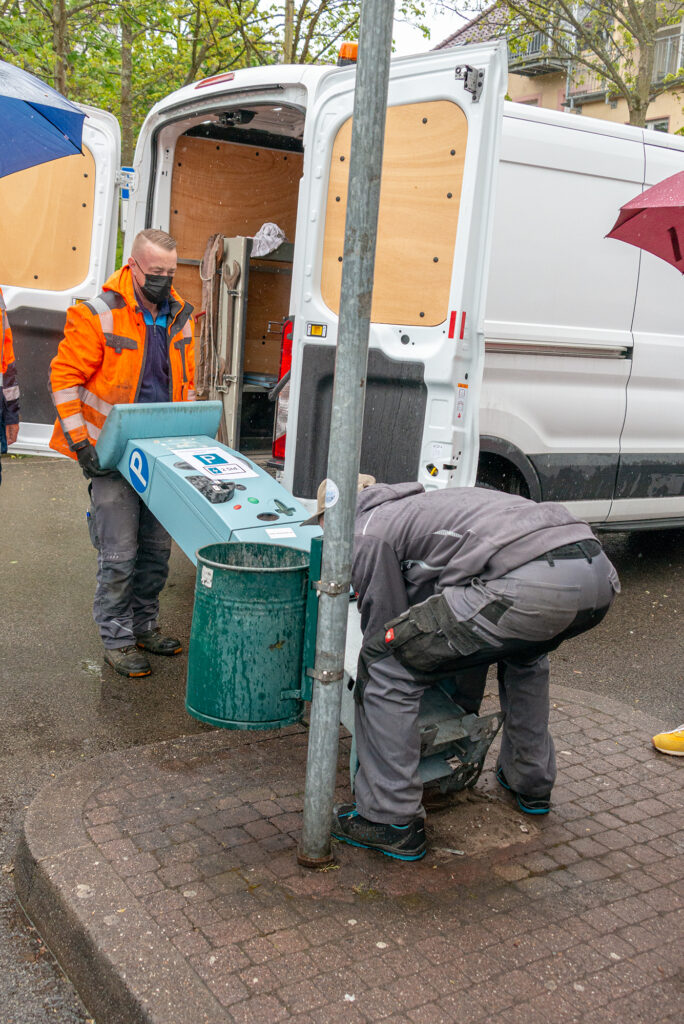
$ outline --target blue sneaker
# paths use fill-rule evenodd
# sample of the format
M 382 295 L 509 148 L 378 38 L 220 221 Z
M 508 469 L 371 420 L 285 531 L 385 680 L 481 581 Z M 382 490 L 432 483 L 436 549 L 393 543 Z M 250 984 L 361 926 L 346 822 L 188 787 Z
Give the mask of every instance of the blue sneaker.
M 334 807 L 332 821 L 331 834 L 334 838 L 354 846 L 375 850 L 387 856 L 404 861 L 415 861 L 424 857 L 426 852 L 426 842 L 423 818 L 416 818 L 404 825 L 395 825 L 372 822 L 359 814 L 355 804 L 341 804 Z
M 516 796 L 518 806 L 524 813 L 536 815 L 540 815 L 549 813 L 551 805 L 550 796 L 540 797 L 532 797 L 514 791 L 508 782 L 501 768 L 497 766 L 496 775 L 496 779 L 502 787 Z

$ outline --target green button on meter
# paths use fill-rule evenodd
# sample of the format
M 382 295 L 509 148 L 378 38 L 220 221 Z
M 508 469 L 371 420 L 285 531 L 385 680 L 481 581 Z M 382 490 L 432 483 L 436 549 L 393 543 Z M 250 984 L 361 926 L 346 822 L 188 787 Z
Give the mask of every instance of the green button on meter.
M 249 502 L 253 504 L 257 504 L 259 503 L 259 499 L 255 497 L 248 497 L 248 502 Z

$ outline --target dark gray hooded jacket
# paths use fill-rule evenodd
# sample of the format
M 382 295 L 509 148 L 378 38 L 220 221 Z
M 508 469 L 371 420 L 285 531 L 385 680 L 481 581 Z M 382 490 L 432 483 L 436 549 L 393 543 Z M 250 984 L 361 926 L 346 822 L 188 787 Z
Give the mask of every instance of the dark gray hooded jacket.
M 387 622 L 411 606 L 451 586 L 462 586 L 475 577 L 485 580 L 495 579 L 557 547 L 594 536 L 589 526 L 573 517 L 564 506 L 556 503 L 537 503 L 517 496 L 482 488 L 448 488 L 426 492 L 420 483 L 376 484 L 359 493 L 356 512 L 352 582 L 358 601 L 365 640 L 379 633 Z

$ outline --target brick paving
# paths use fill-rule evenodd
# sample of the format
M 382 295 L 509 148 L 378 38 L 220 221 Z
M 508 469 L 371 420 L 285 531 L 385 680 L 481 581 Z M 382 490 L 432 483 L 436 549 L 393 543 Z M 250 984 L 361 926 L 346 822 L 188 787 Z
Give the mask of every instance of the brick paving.
M 613 701 L 555 687 L 552 717 L 559 767 L 552 814 L 545 818 L 524 817 L 493 779 L 494 750 L 478 785 L 479 804 L 453 799 L 428 819 L 429 854 L 412 866 L 335 843 L 335 866 L 314 872 L 297 866 L 295 852 L 300 830 L 307 734 L 302 726 L 267 734 L 218 732 L 129 751 L 91 763 L 91 786 L 80 806 L 81 825 L 100 859 L 108 864 L 128 897 L 122 913 L 133 904 L 211 998 L 204 1019 L 249 1024 L 327 1024 L 383 1021 L 387 1024 L 563 1024 L 567 1022 L 626 1024 L 681 1021 L 683 1000 L 684 762 L 654 753 L 649 738 L 656 724 Z M 500 828 L 491 843 L 480 841 L 475 852 L 453 848 L 467 810 L 473 832 L 496 817 Z M 341 742 L 339 796 L 348 799 L 347 741 Z M 68 917 L 70 897 L 61 892 L 62 910 Z M 116 951 L 103 950 L 116 965 Z M 69 786 L 68 776 L 52 785 Z

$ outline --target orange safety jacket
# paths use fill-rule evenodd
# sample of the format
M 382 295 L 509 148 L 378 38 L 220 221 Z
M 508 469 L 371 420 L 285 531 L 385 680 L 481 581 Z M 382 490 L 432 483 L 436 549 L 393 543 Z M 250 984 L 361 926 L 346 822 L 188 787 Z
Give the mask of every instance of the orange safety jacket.
M 19 422 L 19 405 L 20 391 L 17 380 L 12 332 L 10 327 L 5 304 L 1 288 L 0 291 L 0 398 L 4 398 L 4 409 L 0 408 L 6 424 L 13 424 Z
M 0 291 L 0 375 L 4 374 L 14 359 L 13 339 L 5 304 L 1 288 Z
M 146 360 L 146 326 L 134 290 L 130 267 L 124 266 L 110 277 L 97 297 L 68 308 L 65 335 L 50 366 L 51 392 L 58 416 L 50 443 L 55 450 L 76 459 L 75 446 L 88 438 L 95 445 L 106 419 L 114 404 L 133 404 L 138 398 Z M 172 289 L 167 330 L 170 377 L 169 401 L 194 400 L 194 351 L 192 317 L 193 308 Z

